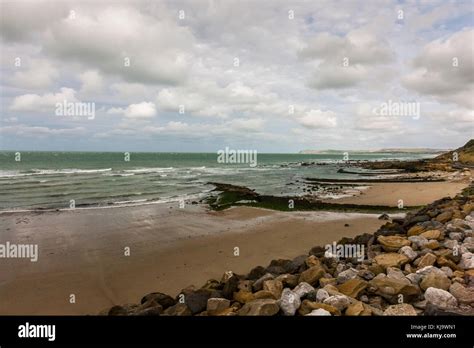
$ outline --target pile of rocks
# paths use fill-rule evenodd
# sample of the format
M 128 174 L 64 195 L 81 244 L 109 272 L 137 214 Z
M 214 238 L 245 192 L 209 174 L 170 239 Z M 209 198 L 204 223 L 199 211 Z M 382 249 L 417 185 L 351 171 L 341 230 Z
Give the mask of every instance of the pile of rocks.
M 365 259 L 351 258 L 337 259 L 326 253 L 325 247 L 313 247 L 307 255 L 302 255 L 290 260 L 281 259 L 273 260 L 268 267 L 257 266 L 244 276 L 227 271 L 220 281 L 210 280 L 200 288 L 192 286 L 185 289 L 175 298 L 161 293 L 151 293 L 143 297 L 140 304 L 116 306 L 101 313 L 111 315 L 165 315 L 178 316 L 191 315 L 208 316 L 285 315 L 333 316 L 346 315 L 356 316 L 381 315 L 438 315 L 443 314 L 474 315 L 474 196 L 441 199 L 415 213 L 409 214 L 403 219 L 395 219 L 386 223 L 374 234 L 364 234 L 351 239 L 345 237 L 338 243 L 344 245 L 348 244 L 363 245 L 366 252 Z

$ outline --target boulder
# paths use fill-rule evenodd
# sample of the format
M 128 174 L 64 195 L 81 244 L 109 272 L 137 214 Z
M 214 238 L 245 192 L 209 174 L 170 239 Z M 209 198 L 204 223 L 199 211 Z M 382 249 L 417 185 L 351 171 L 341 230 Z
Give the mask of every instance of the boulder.
M 444 272 L 432 272 L 422 278 L 421 283 L 420 281 L 420 286 L 422 290 L 425 290 L 431 287 L 446 290 L 448 290 L 451 284 L 451 282 Z
M 343 295 L 336 295 L 326 298 L 323 302 L 323 303 L 334 307 L 340 311 L 342 312 L 343 310 L 347 308 L 350 303 L 350 301 L 348 297 Z
M 385 251 L 391 252 L 395 252 L 397 251 L 401 248 L 405 246 L 409 246 L 411 243 L 409 240 L 403 237 L 393 235 L 395 236 L 380 236 L 376 239 L 382 246 Z
M 354 268 L 350 268 L 341 272 L 337 275 L 337 283 L 340 284 L 345 282 L 358 276 L 358 270 Z
M 162 315 L 167 316 L 189 316 L 193 314 L 186 304 L 177 302 L 179 303 L 169 307 L 164 311 Z
M 325 287 L 327 285 L 336 285 L 337 283 L 337 279 L 335 278 L 328 278 L 324 277 L 319 280 L 319 283 L 321 287 Z
M 232 273 L 233 274 L 229 277 L 225 277 L 228 278 L 224 280 L 224 286 L 222 292 L 223 297 L 230 299 L 232 298 L 234 292 L 238 291 L 238 287 L 240 281 L 238 277 Z
M 252 280 L 256 280 L 260 278 L 266 274 L 266 272 L 265 268 L 261 266 L 256 266 L 258 267 L 253 268 L 247 276 L 247 279 Z
M 429 230 L 420 234 L 420 236 L 421 236 L 428 239 L 433 239 L 437 240 L 442 239 L 442 235 L 441 231 L 437 230 Z
M 343 294 L 353 298 L 358 298 L 358 297 L 363 290 L 367 287 L 367 282 L 356 278 L 353 278 L 338 286 L 337 287 L 339 291 Z
M 163 293 L 157 292 L 153 292 L 155 293 L 150 293 L 144 296 L 141 300 L 141 304 L 143 304 L 150 301 L 156 302 L 157 304 L 161 305 L 163 309 L 165 309 L 169 307 L 174 305 L 176 302 L 172 297 Z
M 375 288 L 375 294 L 379 295 L 389 300 L 394 301 L 398 301 L 398 295 L 403 295 L 404 301 L 410 301 L 415 298 L 419 296 L 420 292 L 419 287 L 411 283 L 408 283 L 404 281 L 392 278 L 390 278 L 383 274 L 382 273 L 369 282 L 370 286 Z
M 291 260 L 282 259 L 278 259 L 276 260 L 272 260 L 269 266 L 266 270 L 267 273 L 271 273 L 277 275 L 283 274 L 286 273 L 292 273 L 297 269 Z
M 318 309 L 316 309 L 305 315 L 308 316 L 331 316 L 331 313 L 324 309 L 320 308 Z
M 207 302 L 209 298 L 214 297 L 221 297 L 216 290 L 206 289 L 200 289 L 195 290 L 189 289 L 185 289 L 180 293 L 184 295 L 184 302 L 188 307 L 191 310 L 192 314 L 196 314 L 205 310 L 207 306 Z
M 293 290 L 294 294 L 298 296 L 298 298 L 301 298 L 305 296 L 309 293 L 315 290 L 314 287 L 309 284 L 305 282 L 301 282 L 303 283 L 299 283 Z
M 423 249 L 428 242 L 428 239 L 424 237 L 417 235 L 412 236 L 408 237 L 408 240 L 412 242 L 412 245 L 413 249 L 417 249 L 419 250 Z
M 368 306 L 364 305 L 365 304 L 359 301 L 350 304 L 347 308 L 345 312 L 345 315 L 350 316 L 366 316 L 371 315 L 371 312 L 369 308 L 368 310 Z
M 474 288 L 468 288 L 464 286 L 459 283 L 455 282 L 449 288 L 449 292 L 457 299 L 458 303 L 470 305 L 474 305 Z
M 305 263 L 308 268 L 310 268 L 316 266 L 320 266 L 321 264 L 320 260 L 315 256 L 314 255 L 310 255 L 305 259 Z
M 298 309 L 298 313 L 303 316 L 307 314 L 316 309 L 323 309 L 335 316 L 340 316 L 341 312 L 336 308 L 328 304 L 321 303 L 309 301 L 310 300 L 304 300 L 301 304 L 300 308 Z
M 207 302 L 207 305 L 206 310 L 209 316 L 210 315 L 217 315 L 230 307 L 230 302 L 228 299 L 222 298 L 209 298 Z
M 304 282 L 305 282 L 311 285 L 316 285 L 319 279 L 323 277 L 325 273 L 325 270 L 320 266 L 315 266 L 306 270 L 302 273 L 301 274 L 299 278 L 299 283 Z
M 301 304 L 300 296 L 299 296 L 289 289 L 285 288 L 282 292 L 282 294 L 280 300 L 280 308 L 284 315 L 289 316 L 294 316 Z
M 263 290 L 269 291 L 269 292 L 273 294 L 275 299 L 281 298 L 281 294 L 283 289 L 283 285 L 281 281 L 272 279 L 264 281 L 263 286 Z
M 463 253 L 461 259 L 461 261 L 459 265 L 460 268 L 466 270 L 470 269 L 474 269 L 474 254 L 470 252 L 466 253 Z
M 432 266 L 436 261 L 437 259 L 435 255 L 431 253 L 427 253 L 421 257 L 417 263 L 417 265 L 420 269 L 428 266 Z
M 403 303 L 402 304 L 398 304 L 389 306 L 383 313 L 384 316 L 416 316 L 417 314 L 416 310 L 415 309 L 411 304 Z
M 426 289 L 424 296 L 428 305 L 428 303 L 432 304 L 437 307 L 442 308 L 448 308 L 457 307 L 458 302 L 454 296 L 450 293 L 444 290 L 436 288 L 430 288 Z
M 405 246 L 401 248 L 400 247 L 399 253 L 405 256 L 411 261 L 415 260 L 417 258 L 418 254 L 417 252 L 413 250 L 410 246 Z
M 449 221 L 452 217 L 453 216 L 453 212 L 449 211 L 444 211 L 435 218 L 435 221 L 437 221 L 441 223 L 445 223 Z
M 418 235 L 425 231 L 425 228 L 421 225 L 414 225 L 407 231 L 407 237 L 414 236 Z
M 436 262 L 438 266 L 443 267 L 447 267 L 454 271 L 459 270 L 459 268 L 456 263 L 444 256 L 439 256 Z
M 248 291 L 242 290 L 239 291 L 234 293 L 233 295 L 233 299 L 238 302 L 243 304 L 255 300 L 255 295 L 252 293 Z
M 268 299 L 259 299 L 246 303 L 238 312 L 238 316 L 271 316 L 275 315 L 279 312 L 280 308 L 278 305 L 276 300 Z
M 293 274 L 284 274 L 280 275 L 275 279 L 281 281 L 284 287 L 288 287 L 293 288 L 298 284 L 298 276 Z
M 409 260 L 406 256 L 396 253 L 383 253 L 385 254 L 380 254 L 376 256 L 375 257 L 375 262 L 384 268 L 391 267 L 397 267 L 399 268 L 409 261 Z
M 437 240 L 431 239 L 427 241 L 429 242 L 425 244 L 424 243 L 424 248 L 429 248 L 427 249 L 435 250 L 439 248 L 440 247 L 440 243 Z
M 328 292 L 324 289 L 318 289 L 316 295 L 316 301 L 319 302 L 323 302 L 325 299 L 329 297 L 329 296 Z
M 275 278 L 274 277 L 271 273 L 267 273 L 261 277 L 254 282 L 253 285 L 253 291 L 258 291 L 263 289 L 263 284 L 266 280 L 270 280 Z
M 260 291 L 253 293 L 254 298 L 257 299 L 273 299 L 277 300 L 278 298 L 272 292 L 265 290 L 260 290 Z

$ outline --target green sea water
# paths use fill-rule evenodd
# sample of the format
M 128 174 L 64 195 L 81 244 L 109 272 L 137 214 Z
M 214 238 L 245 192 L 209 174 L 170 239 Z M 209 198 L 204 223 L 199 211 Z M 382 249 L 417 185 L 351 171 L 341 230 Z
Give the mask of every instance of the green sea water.
M 73 200 L 76 207 L 100 207 L 118 205 L 143 204 L 200 200 L 210 194 L 214 187 L 208 182 L 219 182 L 247 186 L 262 194 L 283 195 L 298 195 L 304 193 L 304 178 L 354 178 L 354 175 L 338 173 L 338 169 L 342 168 L 343 153 L 337 154 L 258 154 L 256 167 L 252 167 L 247 163 L 219 163 L 217 153 L 132 153 L 90 152 L 0 152 L 0 210 L 5 211 L 23 209 L 54 208 L 68 208 Z M 386 154 L 369 153 L 367 154 L 350 154 L 350 160 L 410 159 L 426 157 L 426 154 Z M 301 163 L 318 162 L 322 165 L 305 166 Z

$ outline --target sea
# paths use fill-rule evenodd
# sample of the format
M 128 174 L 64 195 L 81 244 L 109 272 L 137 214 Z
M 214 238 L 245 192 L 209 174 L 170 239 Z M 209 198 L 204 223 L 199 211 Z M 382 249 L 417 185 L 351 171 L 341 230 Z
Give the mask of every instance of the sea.
M 179 202 L 189 203 L 202 200 L 213 193 L 214 187 L 210 182 L 215 182 L 246 186 L 261 194 L 298 196 L 305 194 L 304 182 L 306 178 L 345 179 L 364 177 L 364 170 L 359 174 L 350 174 L 337 172 L 344 166 L 343 153 L 319 154 L 257 154 L 257 166 L 252 166 L 248 163 L 219 163 L 217 153 L 130 153 L 108 152 L 41 152 L 37 151 L 23 152 L 1 151 L 0 156 L 0 212 L 24 210 L 84 208 L 101 208 L 118 206 Z M 377 161 L 389 159 L 408 160 L 430 157 L 430 154 L 384 153 L 359 153 L 350 155 L 351 161 Z

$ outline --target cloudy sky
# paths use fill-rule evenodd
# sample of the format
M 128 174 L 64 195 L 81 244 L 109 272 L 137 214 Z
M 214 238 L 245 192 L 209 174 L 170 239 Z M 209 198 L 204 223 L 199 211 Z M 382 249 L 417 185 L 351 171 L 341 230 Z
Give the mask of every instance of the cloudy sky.
M 458 147 L 474 135 L 474 11 L 473 1 L 386 1 L 382 0 L 348 1 L 240 1 L 234 0 L 134 1 L 7 1 L 1 0 L 1 100 L 0 149 L 19 150 L 176 151 L 216 151 L 226 146 L 237 149 L 256 149 L 261 152 L 294 152 L 303 149 L 370 149 L 386 147 Z M 384 115 L 376 111 L 390 103 L 419 103 L 419 116 Z M 57 115 L 57 103 L 95 106 L 95 115 Z

